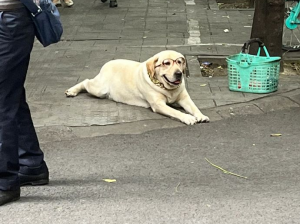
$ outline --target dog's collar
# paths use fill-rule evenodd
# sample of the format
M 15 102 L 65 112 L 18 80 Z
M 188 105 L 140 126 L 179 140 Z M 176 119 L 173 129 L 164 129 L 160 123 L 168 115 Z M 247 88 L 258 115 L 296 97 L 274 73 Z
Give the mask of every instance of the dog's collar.
M 148 75 L 153 84 L 154 84 L 159 87 L 165 90 L 170 90 L 166 88 L 163 83 L 162 83 L 157 79 L 155 75 L 151 76 L 149 71 L 148 74 Z M 174 89 L 180 88 L 178 87 L 182 84 L 180 84 Z
M 155 75 L 153 76 L 152 77 L 148 71 L 148 75 L 153 84 L 154 84 L 159 87 L 165 90 L 167 90 L 163 84 L 164 83 L 162 83 L 157 79 Z

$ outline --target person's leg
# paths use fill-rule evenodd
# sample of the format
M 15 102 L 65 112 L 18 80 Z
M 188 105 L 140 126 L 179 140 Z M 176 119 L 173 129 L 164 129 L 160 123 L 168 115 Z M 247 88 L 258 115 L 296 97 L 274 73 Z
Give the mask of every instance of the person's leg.
M 117 0 L 110 0 L 109 5 L 109 7 L 114 8 L 114 7 L 118 7 L 118 3 Z
M 60 0 L 52 0 L 53 4 L 57 7 L 61 7 L 62 5 Z
M 118 5 L 117 0 L 110 0 L 110 6 L 111 8 L 119 6 Z
M 13 11 L 0 12 L 0 205 L 4 204 L 10 201 L 17 200 L 20 194 L 20 186 L 18 174 L 19 170 L 18 135 L 19 130 L 18 129 L 17 116 L 20 105 L 20 101 L 23 93 L 23 88 L 27 71 L 30 55 L 32 49 L 34 37 L 34 29 L 32 21 L 26 8 Z
M 117 7 L 118 5 L 117 0 L 110 0 L 110 7 Z M 101 2 L 105 3 L 107 0 L 101 0 Z
M 49 180 L 49 176 L 48 169 L 44 160 L 44 155 L 40 148 L 39 143 L 32 120 L 30 112 L 26 99 L 25 89 L 23 87 L 23 92 L 21 97 L 19 109 L 17 115 L 17 122 L 19 134 L 18 136 L 19 158 L 19 163 L 20 167 L 19 172 L 20 184 L 21 186 L 29 184 L 33 185 L 37 185 L 48 184 Z
M 72 7 L 74 4 L 75 3 L 71 0 L 64 0 L 65 3 L 67 7 Z

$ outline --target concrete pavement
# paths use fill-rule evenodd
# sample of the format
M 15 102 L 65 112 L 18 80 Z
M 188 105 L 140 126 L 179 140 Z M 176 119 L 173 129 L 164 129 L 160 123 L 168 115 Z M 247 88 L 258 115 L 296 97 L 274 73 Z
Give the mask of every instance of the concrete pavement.
M 68 141 L 50 142 L 42 144 L 50 172 L 50 184 L 46 186 L 23 187 L 20 201 L 12 203 L 0 208 L 0 224 L 22 224 L 26 223 L 41 224 L 144 224 L 242 224 L 298 224 L 300 219 L 299 192 L 300 179 L 299 160 L 300 107 L 287 110 L 283 110 L 261 114 L 244 115 L 200 125 L 188 126 L 150 131 L 142 134 L 110 135 L 91 138 L 78 138 Z M 233 173 L 247 177 L 247 179 L 224 173 L 206 161 L 206 158 L 215 165 Z M 281 133 L 282 137 L 269 137 L 274 133 Z M 105 178 L 117 180 L 111 183 L 105 182 Z
M 229 91 L 226 75 L 212 78 L 202 77 L 197 55 L 228 55 L 238 53 L 241 46 L 250 36 L 253 11 L 217 10 L 216 2 L 212 0 L 173 0 L 167 1 L 153 0 L 143 1 L 137 0 L 119 1 L 119 8 L 109 8 L 107 3 L 103 3 L 99 0 L 76 1 L 72 8 L 59 8 L 64 29 L 62 41 L 45 49 L 36 41 L 33 51 L 26 84 L 28 100 L 30 104 L 35 125 L 42 142 L 47 141 L 67 139 L 76 137 L 95 136 L 112 133 L 127 133 L 129 129 L 138 133 L 148 130 L 164 127 L 173 127 L 184 126 L 181 123 L 154 113 L 150 110 L 121 104 L 106 100 L 100 100 L 83 93 L 75 98 L 65 98 L 64 91 L 75 84 L 87 78 L 92 78 L 97 75 L 102 65 L 111 59 L 122 58 L 143 61 L 162 50 L 171 49 L 179 51 L 187 57 L 190 76 L 187 80 L 189 92 L 196 105 L 214 121 L 233 115 L 232 108 L 239 107 L 245 105 L 251 109 L 247 109 L 242 113 L 258 113 L 271 110 L 274 105 L 276 108 L 299 107 L 299 96 L 300 80 L 299 76 L 289 74 L 280 76 L 279 90 L 271 94 L 251 94 Z M 279 104 L 270 103 L 273 95 L 275 100 L 282 99 Z M 283 94 L 288 92 L 294 97 L 292 99 Z M 225 33 L 224 29 L 229 29 L 229 33 Z M 270 107 L 260 106 L 261 103 Z M 225 116 L 223 111 L 229 111 Z

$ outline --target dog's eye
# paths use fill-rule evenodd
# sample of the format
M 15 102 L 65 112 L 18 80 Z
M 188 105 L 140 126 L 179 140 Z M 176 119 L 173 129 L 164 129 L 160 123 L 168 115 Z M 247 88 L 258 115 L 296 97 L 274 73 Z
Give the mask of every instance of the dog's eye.
M 162 64 L 166 66 L 170 66 L 171 65 L 171 61 L 169 60 L 164 60 Z
M 176 58 L 176 62 L 179 66 L 180 65 L 184 64 L 185 60 L 182 58 L 178 58 L 177 60 Z

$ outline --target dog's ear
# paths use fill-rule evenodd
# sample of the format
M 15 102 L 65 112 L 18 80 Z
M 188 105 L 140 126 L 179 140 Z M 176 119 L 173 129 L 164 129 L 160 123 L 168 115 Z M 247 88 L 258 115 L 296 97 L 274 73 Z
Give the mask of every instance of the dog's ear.
M 154 56 L 152 57 L 146 61 L 146 65 L 148 74 L 152 77 L 154 77 L 155 73 L 155 65 L 158 60 L 158 57 L 156 56 Z
M 187 78 L 190 77 L 189 71 L 187 66 L 186 57 L 185 60 L 185 64 L 183 68 L 183 73 Z

